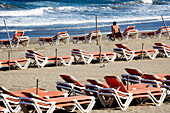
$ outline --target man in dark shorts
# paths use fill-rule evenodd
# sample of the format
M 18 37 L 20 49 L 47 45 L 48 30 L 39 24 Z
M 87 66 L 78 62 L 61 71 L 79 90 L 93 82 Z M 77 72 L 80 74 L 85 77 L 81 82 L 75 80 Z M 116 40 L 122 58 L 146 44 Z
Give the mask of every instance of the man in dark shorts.
M 117 40 L 122 40 L 121 31 L 118 25 L 116 25 L 116 22 L 113 22 L 113 25 L 111 26 L 112 30 L 112 34 L 108 34 L 107 36 L 110 40 L 114 41 L 116 37 L 117 38 L 119 39 Z

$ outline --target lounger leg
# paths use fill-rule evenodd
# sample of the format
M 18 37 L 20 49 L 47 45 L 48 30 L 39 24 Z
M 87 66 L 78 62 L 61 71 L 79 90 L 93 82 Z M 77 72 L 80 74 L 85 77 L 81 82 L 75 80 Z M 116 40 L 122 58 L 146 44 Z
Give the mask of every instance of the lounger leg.
M 151 58 L 152 60 L 155 59 L 158 53 L 158 50 L 156 48 L 154 53 L 153 56 L 150 55 L 147 50 L 145 50 L 146 54 L 150 57 L 148 58 Z
M 85 109 L 80 105 L 76 99 L 74 100 L 76 107 L 81 111 L 79 112 L 86 113 L 90 113 L 95 103 L 95 97 L 91 97 L 91 101 L 86 109 Z
M 170 56 L 168 53 L 170 53 L 170 49 L 164 47 L 164 52 L 167 58 L 169 58 Z
M 161 106 L 162 105 L 164 100 L 166 96 L 166 89 L 164 88 L 162 88 L 162 93 L 159 100 L 155 98 L 151 92 L 149 91 L 147 91 L 148 95 L 149 93 L 148 98 L 150 98 L 156 106 Z
M 116 59 L 117 55 L 116 53 L 113 53 L 113 55 L 110 60 L 105 53 L 103 53 L 104 57 L 103 60 L 106 59 L 108 63 L 109 62 L 112 62 Z
M 62 62 L 64 66 L 70 66 L 72 63 L 74 59 L 74 58 L 75 57 L 71 56 L 69 63 L 66 63 L 63 59 L 62 57 L 59 57 L 61 64 Z
M 27 59 L 27 61 L 24 66 L 20 66 L 22 65 L 18 63 L 19 62 L 15 60 L 15 62 L 16 66 L 17 66 L 22 70 L 27 69 L 30 63 L 30 59 Z
M 114 100 L 114 97 L 112 96 L 106 97 L 109 99 L 106 100 L 105 96 L 100 94 L 98 94 L 98 97 L 100 101 L 104 108 L 105 107 L 108 105 L 109 105 L 109 108 L 111 106 Z

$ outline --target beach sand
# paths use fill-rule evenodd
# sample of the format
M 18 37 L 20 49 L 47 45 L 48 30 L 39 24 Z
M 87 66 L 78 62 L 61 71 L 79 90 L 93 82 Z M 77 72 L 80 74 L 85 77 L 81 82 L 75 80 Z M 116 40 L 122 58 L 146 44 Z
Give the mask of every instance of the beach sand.
M 159 57 L 153 60 L 147 58 L 143 59 L 136 59 L 129 62 L 122 60 L 117 60 L 111 63 L 107 63 L 106 67 L 102 68 L 103 63 L 97 63 L 85 65 L 85 64 L 74 64 L 69 67 L 61 66 L 53 66 L 49 65 L 42 68 L 34 67 L 32 66 L 25 70 L 18 70 L 14 69 L 9 71 L 0 70 L 0 77 L 1 75 L 0 85 L 1 85 L 12 91 L 15 91 L 33 87 L 36 87 L 36 80 L 39 79 L 39 87 L 46 89 L 50 91 L 52 90 L 56 90 L 56 81 L 64 81 L 58 76 L 61 74 L 67 74 L 72 75 L 80 82 L 84 84 L 87 83 L 86 79 L 90 78 L 94 78 L 104 82 L 104 76 L 109 75 L 118 75 L 120 78 L 122 74 L 128 73 L 123 69 L 126 67 L 136 68 L 141 70 L 144 73 L 162 74 L 160 73 L 170 74 L 170 58 L 165 58 Z M 81 49 L 88 52 L 95 52 L 99 51 L 99 47 L 94 40 L 91 44 L 83 44 L 81 41 L 77 44 L 72 44 L 72 42 L 68 45 L 62 43 L 57 46 L 51 46 L 47 43 L 43 46 L 39 46 L 36 40 L 32 39 L 29 47 L 22 47 L 21 44 L 18 48 L 14 48 L 11 53 L 11 59 L 17 58 L 21 58 L 25 57 L 26 50 L 29 49 L 34 50 L 44 55 L 51 56 L 55 56 L 55 50 L 58 49 L 58 55 L 71 55 L 71 50 L 75 48 Z M 96 107 L 92 110 L 92 113 L 104 112 L 105 113 L 109 112 L 120 113 L 126 112 L 133 113 L 168 113 L 170 105 L 168 98 L 161 107 L 157 107 L 152 104 L 134 104 L 129 106 L 128 110 L 124 111 L 120 110 L 119 107 L 114 106 L 110 108 Z M 129 48 L 134 49 L 142 49 L 142 43 L 144 43 L 144 49 L 151 49 L 155 42 L 162 42 L 170 46 L 170 41 L 168 38 L 156 39 L 158 38 L 149 39 L 151 38 L 141 39 L 134 39 L 136 40 L 131 39 L 123 41 L 108 41 L 105 36 L 101 43 L 102 51 L 112 51 L 116 47 L 115 44 L 120 43 L 126 44 Z M 0 56 L 1 60 L 8 59 L 8 49 L 3 48 L 0 52 Z

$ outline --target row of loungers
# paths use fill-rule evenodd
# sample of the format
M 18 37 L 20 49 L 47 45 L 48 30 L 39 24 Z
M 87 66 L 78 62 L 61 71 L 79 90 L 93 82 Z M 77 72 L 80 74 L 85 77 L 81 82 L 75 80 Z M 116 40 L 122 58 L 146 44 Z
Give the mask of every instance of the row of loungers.
M 150 79 L 150 82 L 140 83 L 134 82 L 130 82 L 130 77 L 128 82 L 132 84 L 129 84 L 123 84 L 125 83 L 125 79 L 123 76 L 122 80 L 117 76 L 105 76 L 104 78 L 106 82 L 107 83 L 104 83 L 98 80 L 94 79 L 87 79 L 87 81 L 91 84 L 82 84 L 71 75 L 65 75 L 63 74 L 59 76 L 64 80 L 64 82 L 60 81 L 57 82 L 57 89 L 61 91 L 67 91 L 69 95 L 77 95 L 82 94 L 86 95 L 95 96 L 96 100 L 96 101 L 100 101 L 101 104 L 105 107 L 109 107 L 114 106 L 113 103 L 115 100 L 119 106 L 122 110 L 126 110 L 132 101 L 133 100 L 135 100 L 141 103 L 142 103 L 149 100 L 145 98 L 149 98 L 156 106 L 161 106 L 168 93 L 169 96 L 170 92 L 170 89 L 169 91 L 170 85 L 170 75 L 164 74 L 164 81 L 160 87 L 156 87 L 152 82 L 152 78 L 142 78 L 149 81 Z M 134 77 L 137 69 L 129 68 L 125 68 L 125 69 L 128 73 L 129 77 L 132 73 Z M 127 78 L 127 74 L 126 73 L 126 78 Z M 127 80 L 126 79 L 126 83 L 127 83 Z M 125 74 L 121 75 L 124 76 L 124 75 Z
M 151 99 L 151 102 L 157 106 L 161 106 L 165 100 L 166 96 L 170 94 L 169 87 L 170 89 L 170 75 L 164 75 L 164 81 L 167 81 L 159 87 L 146 83 L 144 85 L 143 83 L 131 82 L 133 84 L 123 84 L 126 83 L 122 81 L 118 76 L 104 76 L 106 83 L 95 79 L 86 79 L 91 84 L 82 84 L 71 75 L 60 74 L 60 76 L 65 82 L 58 81 L 56 86 L 58 90 L 54 91 L 48 91 L 44 89 L 38 88 L 31 88 L 24 90 L 13 92 L 9 90 L 2 86 L 0 86 L 0 99 L 1 101 L 0 112 L 9 113 L 7 112 L 14 113 L 18 113 L 22 110 L 25 113 L 37 111 L 35 112 L 40 113 L 45 112 L 52 113 L 56 110 L 63 109 L 72 112 L 78 110 L 83 113 L 90 113 L 92 110 L 95 104 L 99 106 L 103 104 L 103 107 L 114 107 L 115 105 L 114 101 L 116 101 L 119 106 L 121 110 L 127 110 L 133 99 L 139 103 L 148 102 L 148 99 Z M 140 70 L 133 68 L 124 68 L 128 72 L 129 78 L 131 74 L 138 76 L 139 72 L 144 75 Z M 126 81 L 122 73 L 122 80 Z M 129 83 L 131 78 L 128 79 Z M 151 80 L 153 79 L 148 78 Z
M 69 34 L 65 31 L 64 32 L 60 32 L 53 37 L 42 37 L 37 40 L 40 46 L 45 45 L 45 43 L 49 43 L 51 45 L 57 45 L 61 42 L 69 44 L 70 40 L 75 44 L 79 42 L 77 41 L 81 41 L 85 43 L 91 43 L 92 40 L 96 40 L 98 44 L 99 43 L 100 43 L 102 39 L 102 33 L 99 31 L 93 31 L 90 33 L 84 36 L 77 36 L 70 38 Z M 2 46 L 6 46 L 8 49 L 10 46 L 14 47 L 18 47 L 19 43 L 20 43 L 24 46 L 28 46 L 30 41 L 29 37 L 28 36 L 24 36 L 24 31 L 22 30 L 17 30 L 12 40 L 0 40 L 0 49 Z M 135 29 L 135 26 L 128 26 L 124 31 L 124 32 L 120 34 L 115 36 L 116 37 L 110 37 L 110 35 L 107 35 L 108 40 L 110 41 L 114 41 L 116 39 L 121 40 L 130 38 L 137 39 L 139 34 L 137 29 Z M 140 33 L 140 37 L 143 38 L 149 37 L 153 38 L 155 35 L 157 38 L 161 38 L 162 34 L 165 35 L 166 35 L 167 31 L 170 32 L 170 30 L 169 26 L 162 26 L 162 27 L 155 31 L 145 32 Z
M 88 53 L 80 49 L 72 49 L 71 54 L 71 56 L 67 55 L 59 56 L 58 55 L 56 60 L 56 56 L 46 56 L 42 55 L 35 51 L 31 50 L 27 50 L 26 57 L 26 58 L 15 59 L 7 60 L 0 60 L 0 68 L 4 66 L 8 66 L 9 65 L 13 66 L 15 65 L 21 69 L 27 69 L 30 64 L 30 63 L 39 67 L 40 69 L 49 63 L 56 63 L 56 65 L 60 65 L 62 64 L 65 66 L 70 66 L 74 60 L 76 62 L 74 63 L 79 63 L 83 62 L 85 64 L 90 64 L 93 60 L 97 60 L 103 62 L 111 62 L 115 61 L 116 58 L 121 59 L 126 59 L 126 61 L 130 61 L 134 59 L 137 55 L 138 56 L 143 58 L 148 57 L 153 60 L 154 59 L 156 58 L 158 54 L 163 56 L 164 57 L 166 56 L 167 58 L 170 57 L 169 52 L 170 54 L 170 47 L 166 45 L 163 43 L 154 43 L 156 44 L 152 47 L 155 49 L 149 49 L 133 50 L 129 48 L 124 44 L 114 44 L 118 47 L 113 49 L 114 52 L 91 52 Z M 31 59 L 33 60 L 31 63 Z M 24 66 L 23 64 L 24 62 Z

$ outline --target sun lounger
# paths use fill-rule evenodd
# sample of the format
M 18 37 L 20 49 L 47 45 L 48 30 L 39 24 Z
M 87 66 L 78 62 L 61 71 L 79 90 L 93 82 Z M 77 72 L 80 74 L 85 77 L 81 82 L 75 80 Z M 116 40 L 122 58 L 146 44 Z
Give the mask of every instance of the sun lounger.
M 72 37 L 71 39 L 73 43 L 74 44 L 78 43 L 79 40 L 81 40 L 85 43 L 92 43 L 90 42 L 94 39 L 98 41 L 99 42 L 101 42 L 102 37 L 102 33 L 99 31 L 95 32 L 97 31 L 92 31 L 92 32 L 85 36 Z
M 50 45 L 58 45 L 60 41 L 64 41 L 62 42 L 69 44 L 70 36 L 69 35 L 65 30 L 64 32 L 60 32 L 53 37 L 50 37 L 40 38 L 37 40 L 40 46 L 44 45 L 47 41 Z
M 126 110 L 130 104 L 133 99 L 150 98 L 155 105 L 157 106 L 161 106 L 166 96 L 166 89 L 164 88 L 160 88 L 150 87 L 135 89 L 136 88 L 129 90 L 131 89 L 127 90 L 125 87 L 118 76 L 105 76 L 104 78 L 111 88 L 100 88 L 99 90 L 99 94 L 98 94 L 101 101 L 104 106 L 106 106 L 106 102 L 110 106 L 112 105 L 113 99 L 115 99 L 122 110 Z M 110 101 L 109 102 L 104 98 L 107 97 L 108 97 Z M 155 97 L 155 96 L 159 96 L 159 100 L 156 98 Z
M 89 64 L 93 59 L 100 59 L 100 52 L 92 52 L 88 53 L 80 49 L 73 49 L 71 55 L 73 56 L 76 63 L 81 62 L 82 59 L 85 64 Z M 113 62 L 116 58 L 117 57 L 116 53 L 112 52 L 101 52 L 101 61 L 102 63 L 105 59 L 107 62 Z
M 161 38 L 162 34 L 165 35 L 167 33 L 167 29 L 169 33 L 170 31 L 170 30 L 169 26 L 162 26 L 162 27 L 155 31 L 143 32 L 140 34 L 141 38 L 148 38 L 146 37 L 154 38 L 156 35 L 157 38 Z
M 65 82 L 58 81 L 57 84 L 57 86 L 56 86 L 58 90 L 62 91 L 63 89 L 67 90 L 69 95 L 72 95 L 70 94 L 75 95 L 77 94 L 75 93 L 84 94 L 84 90 L 85 86 L 86 85 L 82 84 L 71 75 L 67 75 L 61 74 L 60 76 Z
M 165 77 L 163 77 L 167 74 L 160 74 L 156 75 L 152 74 L 146 74 L 142 73 L 142 71 L 138 69 L 132 68 L 125 68 L 125 70 L 129 73 L 127 74 L 122 74 L 121 77 L 122 75 L 122 80 L 124 84 L 128 84 L 126 83 L 128 82 L 132 84 L 140 83 L 149 84 L 155 86 L 160 87 L 162 83 L 161 83 L 164 78 L 165 80 Z
M 73 60 L 73 56 L 65 55 L 61 56 L 57 56 L 57 60 L 56 60 L 56 56 L 46 56 L 42 55 L 35 51 L 31 50 L 27 50 L 28 52 L 26 54 L 26 58 L 30 58 L 34 60 L 34 64 L 38 66 L 39 67 L 44 67 L 47 63 L 51 62 L 49 63 L 53 62 L 51 63 L 56 63 L 56 61 L 61 65 L 62 64 L 65 66 L 70 66 L 72 63 L 74 59 Z M 67 61 L 69 60 L 69 61 L 67 64 L 66 61 Z
M 18 47 L 18 46 L 20 42 L 23 46 L 27 46 L 28 47 L 30 40 L 28 36 L 24 36 L 24 30 L 19 30 L 15 32 L 13 39 L 9 41 L 10 40 L 0 40 L 1 44 L 2 45 L 6 46 L 8 49 L 10 46 L 10 42 L 12 46 L 17 47 Z
M 15 113 L 20 112 L 21 108 L 19 105 L 19 98 L 22 97 L 28 97 L 28 95 L 26 95 L 22 92 L 29 93 L 37 93 L 37 88 L 31 88 L 27 89 L 14 92 L 12 92 L 4 87 L 2 86 L 0 86 L 0 91 L 1 89 L 2 93 L 0 93 L 0 97 L 4 104 L 7 110 L 11 113 Z M 39 97 L 47 99 L 59 97 L 67 97 L 68 95 L 69 94 L 59 91 L 49 91 L 49 92 L 44 89 L 38 88 L 38 95 Z M 15 107 L 13 106 L 14 104 L 15 106 Z
M 92 109 L 95 103 L 95 98 L 91 96 L 79 96 L 65 97 L 61 97 L 50 99 L 46 99 L 39 97 L 39 96 L 32 93 L 28 93 L 22 92 L 26 95 L 28 95 L 32 97 L 30 98 L 25 98 L 21 97 L 20 99 L 20 103 L 19 103 L 22 108 L 24 112 L 24 113 L 28 113 L 29 109 L 26 107 L 31 106 L 33 106 L 35 110 L 39 113 L 42 113 L 42 109 L 45 109 L 47 113 L 53 113 L 55 109 L 64 108 L 67 110 L 68 107 L 73 107 L 72 112 L 73 112 L 77 107 L 79 111 L 83 113 L 87 112 L 87 113 L 91 112 Z M 88 107 L 85 109 L 81 106 L 85 104 L 88 104 Z
M 133 68 L 125 68 L 125 69 L 128 73 L 129 74 L 124 74 L 120 75 L 122 76 L 122 81 L 124 84 L 128 84 L 126 83 L 128 82 L 132 84 L 140 83 L 140 81 L 142 78 L 143 73 L 142 72 L 141 70 Z
M 163 43 L 154 43 L 155 45 L 154 44 L 153 48 L 158 50 L 160 55 L 163 55 L 163 58 L 165 55 L 168 59 L 170 56 L 170 47 Z
M 120 34 L 116 34 L 115 37 L 116 38 L 119 40 L 126 39 L 128 40 L 129 38 L 136 39 L 138 38 L 138 30 L 134 28 L 136 27 L 134 26 L 128 26 L 124 31 L 124 32 Z M 113 41 L 116 39 L 110 39 L 112 38 L 108 35 L 107 37 L 109 41 Z
M 121 55 L 120 58 L 124 58 L 124 56 L 126 60 L 129 61 L 134 60 L 132 59 L 136 56 L 146 56 L 147 55 L 150 59 L 154 60 L 152 59 L 155 59 L 158 53 L 158 50 L 156 49 L 150 49 L 136 50 L 132 50 L 129 48 L 124 44 L 114 44 L 119 48 L 115 48 L 113 49 L 114 51 L 115 52 Z M 153 54 L 152 56 L 150 55 Z
M 5 66 L 9 66 L 9 62 L 10 62 L 10 66 L 16 66 L 20 68 L 21 70 L 26 69 L 27 69 L 30 63 L 30 59 L 24 58 L 21 58 L 17 59 L 11 59 L 10 61 L 8 60 L 0 60 L 0 68 L 1 68 Z M 24 64 L 23 66 L 21 65 Z

